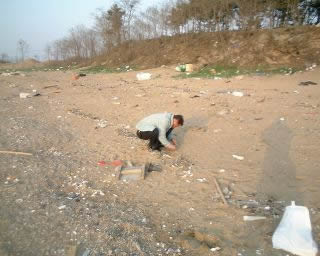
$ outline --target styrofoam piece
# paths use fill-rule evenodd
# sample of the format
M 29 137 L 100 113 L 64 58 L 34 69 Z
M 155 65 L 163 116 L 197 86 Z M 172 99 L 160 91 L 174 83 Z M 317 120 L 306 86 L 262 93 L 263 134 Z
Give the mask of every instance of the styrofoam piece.
M 300 206 L 296 206 L 294 200 L 291 206 L 287 206 L 281 221 L 272 237 L 273 248 L 281 249 L 300 256 L 316 256 L 318 249 L 316 244 L 312 237 L 312 230 L 308 207 Z

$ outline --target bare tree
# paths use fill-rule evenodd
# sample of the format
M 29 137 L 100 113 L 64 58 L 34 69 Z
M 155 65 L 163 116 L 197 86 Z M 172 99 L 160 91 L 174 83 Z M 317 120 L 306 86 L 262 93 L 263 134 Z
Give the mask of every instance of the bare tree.
M 29 46 L 27 42 L 22 39 L 20 39 L 17 44 L 17 48 L 19 53 L 20 53 L 21 61 L 24 61 L 25 56 L 28 50 L 29 50 Z
M 117 4 L 115 4 L 107 11 L 99 10 L 99 13 L 95 15 L 96 23 L 95 28 L 100 34 L 103 40 L 105 49 L 108 50 L 112 47 L 116 45 L 120 45 L 120 44 L 122 40 L 123 22 L 123 17 L 125 13 Z
M 122 9 L 124 11 L 123 20 L 123 29 L 124 39 L 129 40 L 131 40 L 131 31 L 132 21 L 134 17 L 135 12 L 140 2 L 140 0 L 119 0 L 119 5 Z
M 45 47 L 44 52 L 45 50 L 45 55 L 48 61 L 52 60 L 51 59 L 52 51 L 52 46 L 49 44 L 48 43 Z

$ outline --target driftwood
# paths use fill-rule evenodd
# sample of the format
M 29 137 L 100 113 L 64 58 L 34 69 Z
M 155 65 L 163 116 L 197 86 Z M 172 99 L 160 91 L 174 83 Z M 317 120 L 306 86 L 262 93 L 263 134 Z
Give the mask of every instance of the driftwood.
M 31 156 L 33 154 L 29 153 L 21 152 L 7 151 L 0 151 L 0 153 L 7 154 L 23 155 L 27 155 Z
M 214 181 L 217 189 L 220 196 L 223 201 L 224 204 L 227 205 L 228 205 L 228 204 L 224 196 L 218 183 L 216 178 L 214 176 Z

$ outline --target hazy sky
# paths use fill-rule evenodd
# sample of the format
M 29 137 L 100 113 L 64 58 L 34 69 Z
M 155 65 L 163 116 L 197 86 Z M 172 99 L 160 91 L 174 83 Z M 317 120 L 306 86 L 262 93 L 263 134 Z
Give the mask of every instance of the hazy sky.
M 14 58 L 17 54 L 17 41 L 21 39 L 25 40 L 30 45 L 28 56 L 38 55 L 40 57 L 44 56 L 44 48 L 46 44 L 58 39 L 60 39 L 68 34 L 68 31 L 71 27 L 82 24 L 88 27 L 92 26 L 94 22 L 92 15 L 99 8 L 108 9 L 115 2 L 111 0 L 1 0 L 0 31 L 0 54 L 5 53 Z M 140 0 L 140 9 L 144 9 L 162 2 L 164 0 Z

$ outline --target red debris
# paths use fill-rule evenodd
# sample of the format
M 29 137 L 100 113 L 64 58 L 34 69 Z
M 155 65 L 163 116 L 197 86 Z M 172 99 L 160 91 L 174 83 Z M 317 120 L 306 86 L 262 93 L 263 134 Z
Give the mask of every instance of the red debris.
M 115 166 L 119 166 L 123 165 L 123 162 L 121 160 L 115 160 L 111 162 L 111 165 L 117 167 Z
M 106 162 L 104 161 L 99 161 L 97 164 L 100 166 L 105 166 L 106 164 Z

